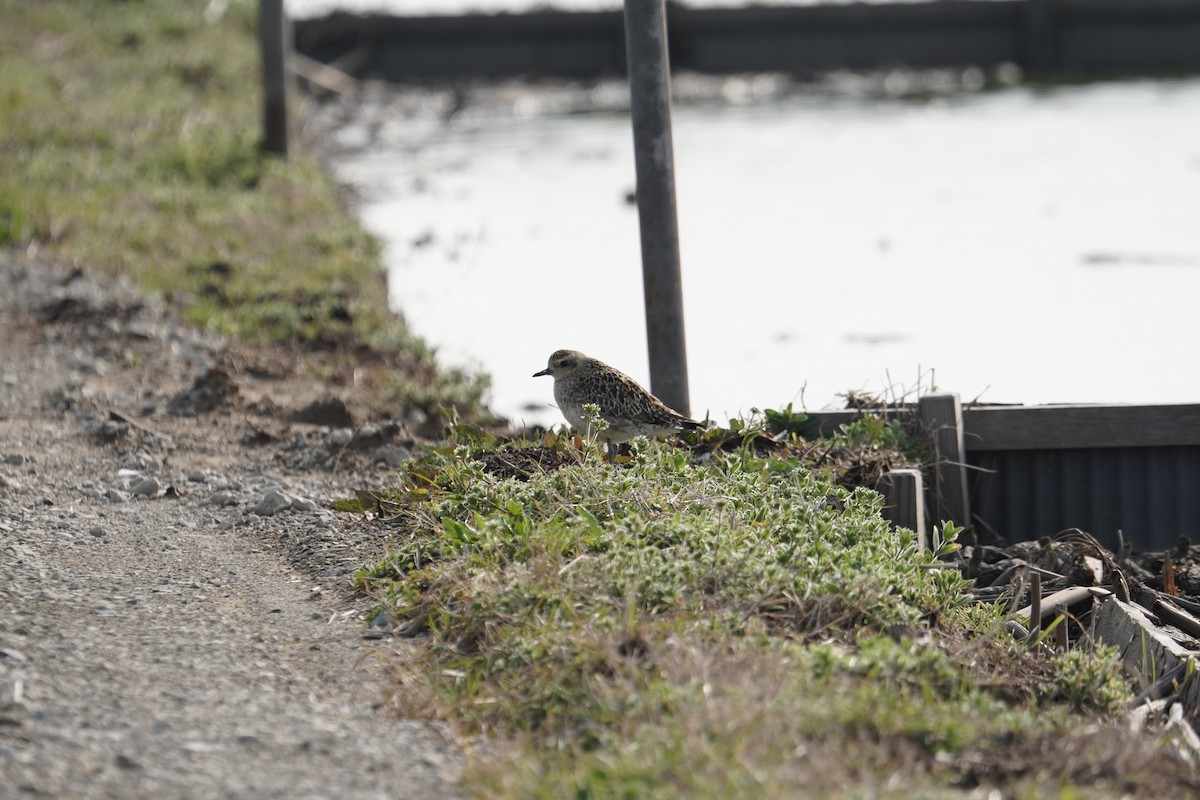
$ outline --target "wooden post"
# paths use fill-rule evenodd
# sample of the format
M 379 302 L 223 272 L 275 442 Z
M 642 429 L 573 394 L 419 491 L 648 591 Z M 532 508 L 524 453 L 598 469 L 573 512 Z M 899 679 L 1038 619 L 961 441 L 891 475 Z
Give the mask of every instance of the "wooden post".
M 921 549 L 928 549 L 928 540 L 926 530 L 923 481 L 920 471 L 915 469 L 902 469 L 885 472 L 876 482 L 875 489 L 884 496 L 884 504 L 882 515 L 895 527 L 908 528 L 916 533 L 918 543 Z
M 1039 573 L 1033 572 L 1030 577 L 1031 604 L 1029 608 L 1029 628 L 1031 644 L 1039 638 L 1041 631 L 1042 602 L 1041 585 L 1041 577 Z
M 263 148 L 266 152 L 277 154 L 286 158 L 288 154 L 286 53 L 288 49 L 287 34 L 287 23 L 283 0 L 259 0 L 259 22 L 258 29 L 263 70 L 264 125 Z
M 636 174 L 636 192 L 639 216 L 651 389 L 667 405 L 686 416 L 690 412 L 672 140 L 667 26 L 664 0 L 625 0 L 624 7 L 627 64 L 630 83 Z
M 950 520 L 966 529 L 971 529 L 971 520 L 966 475 L 965 449 L 963 431 L 963 418 L 960 398 L 954 394 L 924 396 L 918 399 L 918 415 L 924 428 L 930 433 L 934 447 L 933 489 L 934 513 L 936 521 Z

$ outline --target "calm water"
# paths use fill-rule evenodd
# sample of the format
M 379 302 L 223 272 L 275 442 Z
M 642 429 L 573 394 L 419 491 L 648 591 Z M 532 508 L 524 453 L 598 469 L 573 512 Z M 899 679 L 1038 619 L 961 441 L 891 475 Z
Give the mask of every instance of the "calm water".
M 1200 402 L 1200 319 L 1200 81 L 1118 83 L 1041 92 L 1020 88 L 919 102 L 807 94 L 769 102 L 676 105 L 674 127 L 693 414 L 716 417 L 793 402 L 820 409 L 848 390 L 903 393 L 937 387 L 992 402 Z M 496 411 L 529 422 L 556 421 L 548 379 L 529 378 L 559 346 L 582 349 L 647 381 L 637 211 L 624 199 L 635 183 L 628 116 L 621 113 L 554 113 L 530 96 L 437 121 L 424 114 L 375 113 L 370 144 L 364 124 L 348 124 L 333 137 L 335 171 L 363 192 L 362 217 L 387 243 L 394 303 L 447 360 L 492 373 Z

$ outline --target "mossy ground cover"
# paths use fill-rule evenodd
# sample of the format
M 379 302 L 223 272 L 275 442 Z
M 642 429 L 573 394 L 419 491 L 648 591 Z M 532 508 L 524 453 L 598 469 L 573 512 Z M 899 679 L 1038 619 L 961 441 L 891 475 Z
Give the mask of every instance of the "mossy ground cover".
M 378 598 L 390 625 L 414 644 L 394 666 L 399 685 L 394 700 L 403 712 L 435 715 L 512 746 L 484 750 L 467 782 L 482 797 L 960 797 L 980 785 L 995 785 L 1018 797 L 1066 796 L 1084 786 L 1087 796 L 1118 796 L 1147 778 L 1146 766 L 1163 755 L 1143 742 L 1130 744 L 1108 720 L 1130 696 L 1113 653 L 1100 647 L 1056 655 L 1012 641 L 997 607 L 972 603 L 958 571 L 934 568 L 939 554 L 918 548 L 911 531 L 891 529 L 881 517 L 878 494 L 844 485 L 819 455 L 838 449 L 873 451 L 885 426 L 867 422 L 819 444 L 794 438 L 768 452 L 754 443 L 765 421 L 710 432 L 687 448 L 642 440 L 615 466 L 591 443 L 551 432 L 537 442 L 501 442 L 459 427 L 448 444 L 410 465 L 377 506 L 402 533 L 390 556 L 358 573 L 358 585 Z M 1095 725 L 1088 746 L 1054 751 L 1085 725 Z M 937 536 L 941 555 L 954 551 L 953 528 Z M 1105 759 L 1122 752 L 1122 767 Z
M 439 370 L 429 348 L 388 311 L 380 247 L 347 212 L 338 189 L 300 141 L 287 161 L 262 153 L 260 63 L 255 35 L 257 2 L 232 0 L 220 15 L 205 16 L 210 4 L 185 0 L 0 0 L 0 247 L 40 258 L 134 278 L 141 286 L 176 301 L 189 319 L 254 344 L 278 343 L 338 353 L 337 363 L 347 368 L 380 366 L 382 389 L 400 403 L 435 410 L 439 404 L 454 404 L 464 416 L 476 410 L 486 385 L 481 379 Z

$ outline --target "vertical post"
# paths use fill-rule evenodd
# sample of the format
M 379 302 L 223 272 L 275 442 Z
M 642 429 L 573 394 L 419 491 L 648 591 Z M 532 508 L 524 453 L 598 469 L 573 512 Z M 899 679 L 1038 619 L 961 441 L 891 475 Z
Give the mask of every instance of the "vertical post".
M 286 70 L 287 36 L 287 23 L 283 0 L 259 0 L 259 21 L 258 30 L 263 69 L 264 125 L 263 149 L 268 152 L 288 157 L 288 145 L 286 95 L 287 75 Z
M 671 408 L 686 415 L 690 413 L 673 154 L 667 27 L 664 0 L 624 0 L 627 63 L 630 86 L 643 275 L 645 307 L 652 392 Z
M 971 522 L 967 483 L 962 409 L 958 394 L 926 395 L 918 399 L 918 415 L 924 428 L 930 432 L 934 447 L 933 489 L 934 513 L 938 521 L 949 520 L 970 530 Z
M 883 473 L 877 481 L 875 488 L 884 498 L 882 516 L 894 526 L 908 528 L 916 534 L 919 547 L 923 550 L 928 549 L 924 503 L 923 479 L 919 470 L 913 469 L 897 469 Z

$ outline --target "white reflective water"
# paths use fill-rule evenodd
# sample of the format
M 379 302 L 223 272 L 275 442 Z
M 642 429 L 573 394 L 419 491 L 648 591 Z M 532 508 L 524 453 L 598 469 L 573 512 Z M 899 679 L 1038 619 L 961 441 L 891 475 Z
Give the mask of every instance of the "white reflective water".
M 793 402 L 820 409 L 848 390 L 904 392 L 936 381 L 939 388 L 992 402 L 1200 402 L 1200 80 L 1123 82 L 1043 91 L 1020 88 L 919 102 L 806 95 L 761 104 L 676 106 L 674 124 L 692 411 L 715 417 Z M 381 126 L 373 146 L 345 149 L 332 160 L 340 179 L 362 188 L 364 223 L 386 241 L 395 304 L 446 361 L 483 369 L 493 375 L 495 411 L 528 422 L 555 422 L 549 380 L 530 378 L 556 347 L 579 348 L 647 381 L 637 215 L 625 197 L 634 185 L 629 117 L 610 114 L 459 115 L 443 126 L 414 118 Z M 345 144 L 363 135 L 350 126 L 337 137 Z

